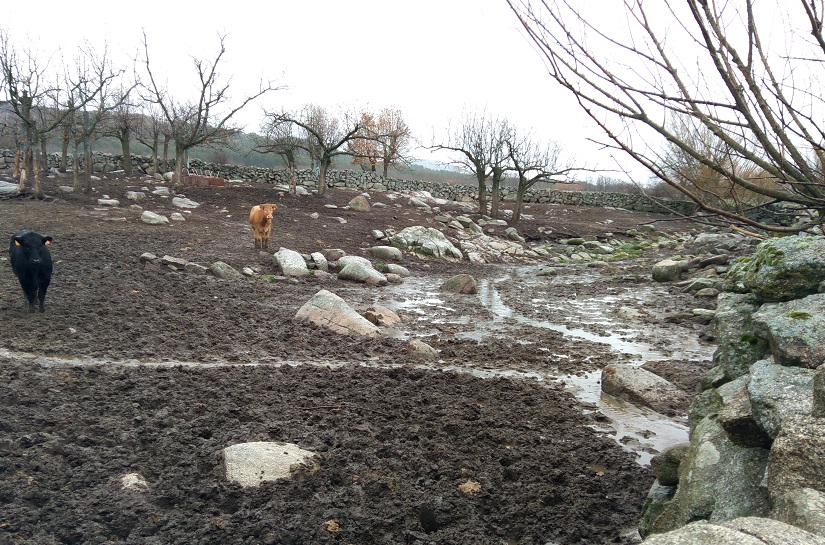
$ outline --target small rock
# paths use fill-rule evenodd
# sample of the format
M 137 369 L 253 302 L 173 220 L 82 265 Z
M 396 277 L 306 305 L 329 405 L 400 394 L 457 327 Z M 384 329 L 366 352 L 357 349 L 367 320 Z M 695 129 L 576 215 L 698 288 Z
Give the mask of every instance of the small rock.
M 169 223 L 169 219 L 165 216 L 154 213 L 150 211 L 145 211 L 141 214 L 140 218 L 142 222 L 152 225 L 167 224 Z
M 461 294 L 473 294 L 477 293 L 477 284 L 475 278 L 468 274 L 460 274 L 452 277 L 446 281 L 440 286 L 439 290 L 449 292 Z
M 177 207 L 182 208 L 186 208 L 190 209 L 199 207 L 201 203 L 198 203 L 187 198 L 181 197 L 174 197 L 172 200 L 172 204 Z

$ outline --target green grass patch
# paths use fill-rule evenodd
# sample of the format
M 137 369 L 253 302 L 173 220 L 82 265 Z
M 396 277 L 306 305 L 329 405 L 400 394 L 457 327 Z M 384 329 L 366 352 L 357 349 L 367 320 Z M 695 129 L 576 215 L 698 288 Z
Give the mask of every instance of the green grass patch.
M 638 242 L 628 242 L 617 247 L 607 260 L 610 261 L 615 261 L 627 259 L 634 259 L 639 257 L 643 254 L 645 247 L 644 245 Z

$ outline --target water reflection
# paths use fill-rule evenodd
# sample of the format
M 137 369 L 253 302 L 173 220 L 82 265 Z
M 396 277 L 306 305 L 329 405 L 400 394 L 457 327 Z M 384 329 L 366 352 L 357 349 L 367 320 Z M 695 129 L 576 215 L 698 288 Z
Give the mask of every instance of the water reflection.
M 551 278 L 540 276 L 538 266 L 507 267 L 501 276 L 479 281 L 477 299 L 484 311 L 472 316 L 458 315 L 448 307 L 438 290 L 438 278 L 413 278 L 388 289 L 381 304 L 407 313 L 422 310 L 420 319 L 435 324 L 455 324 L 470 325 L 470 329 L 456 332 L 454 337 L 480 341 L 495 335 L 507 335 L 505 324 L 514 324 L 556 331 L 567 337 L 587 342 L 606 344 L 617 354 L 617 360 L 640 364 L 649 361 L 680 359 L 684 361 L 702 361 L 711 358 L 712 347 L 701 345 L 695 335 L 680 336 L 677 346 L 656 347 L 642 338 L 673 339 L 672 323 L 667 329 L 654 323 L 623 319 L 617 308 L 632 316 L 655 296 L 663 294 L 664 287 L 650 284 L 628 288 L 617 294 L 586 296 L 576 293 L 573 298 L 532 297 L 528 308 L 512 308 L 503 298 L 498 285 L 517 285 L 520 290 L 546 294 L 548 285 L 562 283 L 570 285 L 595 283 L 599 273 L 574 269 Z M 447 366 L 438 369 L 466 372 L 481 377 L 524 378 L 559 383 L 579 399 L 585 412 L 604 414 L 596 428 L 612 436 L 624 448 L 637 454 L 639 464 L 648 464 L 652 455 L 671 445 L 689 439 L 686 418 L 670 418 L 650 410 L 633 406 L 601 392 L 601 371 L 553 376 L 542 370 L 478 369 L 470 367 Z M 591 331 L 587 326 L 597 326 L 598 333 Z

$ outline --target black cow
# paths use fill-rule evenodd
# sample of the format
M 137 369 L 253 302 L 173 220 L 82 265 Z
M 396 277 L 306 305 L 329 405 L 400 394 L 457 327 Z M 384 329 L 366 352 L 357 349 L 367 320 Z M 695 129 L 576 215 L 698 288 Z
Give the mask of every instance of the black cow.
M 39 300 L 39 312 L 44 312 L 44 302 L 47 289 L 50 283 L 53 265 L 51 256 L 48 247 L 52 240 L 52 236 L 43 236 L 27 228 L 14 233 L 11 237 L 9 253 L 12 268 L 18 279 L 28 301 L 30 313 L 35 311 L 34 301 L 36 296 Z

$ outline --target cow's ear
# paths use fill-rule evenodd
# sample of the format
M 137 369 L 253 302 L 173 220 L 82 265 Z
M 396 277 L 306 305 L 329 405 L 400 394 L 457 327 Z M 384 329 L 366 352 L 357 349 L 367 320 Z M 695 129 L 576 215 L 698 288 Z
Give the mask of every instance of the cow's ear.
M 52 241 L 52 237 L 50 236 L 44 236 L 43 239 L 43 244 L 46 245 L 50 245 Z

